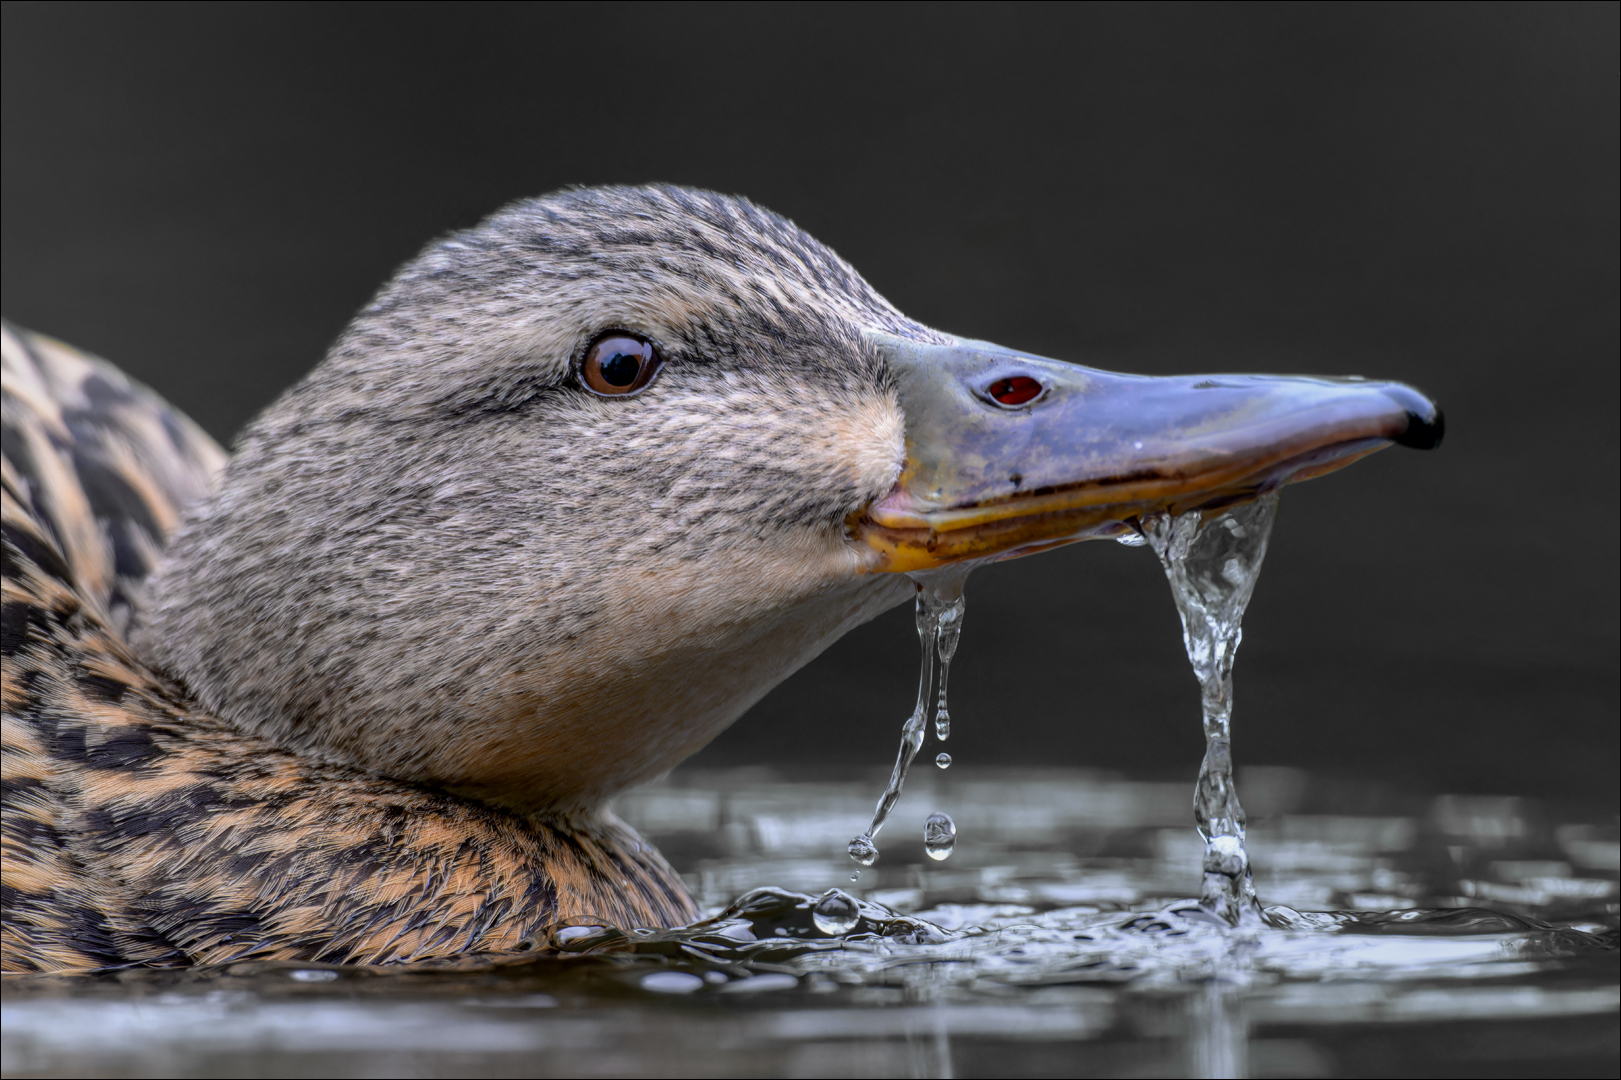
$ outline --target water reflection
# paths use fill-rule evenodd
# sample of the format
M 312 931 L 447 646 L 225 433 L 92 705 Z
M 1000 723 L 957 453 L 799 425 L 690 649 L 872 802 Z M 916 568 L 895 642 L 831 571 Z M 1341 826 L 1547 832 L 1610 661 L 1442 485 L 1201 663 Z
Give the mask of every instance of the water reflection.
M 550 934 L 551 951 L 390 970 L 251 963 L 210 971 L 7 981 L 2 1033 L 7 1075 L 504 1075 L 1239 1076 L 1448 1075 L 1480 1070 L 1611 1074 L 1615 1062 L 1617 847 L 1613 818 L 1599 823 L 1523 800 L 1416 796 L 1312 778 L 1288 769 L 1248 769 L 1238 777 L 1250 810 L 1249 849 L 1268 925 L 1231 930 L 1195 904 L 1204 845 L 1190 825 L 1186 783 L 1142 783 L 1080 771 L 998 774 L 961 767 L 914 777 L 896 812 L 918 819 L 946 807 L 961 831 L 950 861 L 928 859 L 922 835 L 893 837 L 858 889 L 849 886 L 844 844 L 871 812 L 872 777 L 845 783 L 790 783 L 757 771 L 682 775 L 620 800 L 617 811 L 662 846 L 712 918 L 685 931 L 646 931 L 579 920 Z

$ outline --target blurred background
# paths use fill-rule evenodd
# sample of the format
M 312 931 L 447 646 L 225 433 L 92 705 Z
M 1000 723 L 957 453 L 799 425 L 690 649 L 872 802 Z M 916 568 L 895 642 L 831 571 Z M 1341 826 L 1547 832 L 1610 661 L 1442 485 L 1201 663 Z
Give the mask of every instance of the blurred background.
M 505 201 L 571 184 L 665 180 L 743 194 L 794 219 L 837 250 L 910 316 L 959 334 L 1125 370 L 1357 373 L 1414 382 L 1446 407 L 1448 442 L 1435 454 L 1394 451 L 1287 493 L 1237 665 L 1236 755 L 1246 765 L 1286 765 L 1406 791 L 1538 795 L 1614 809 L 1618 764 L 1617 6 L 1613 4 L 898 6 L 120 4 L 9 3 L 3 8 L 3 286 L 6 317 L 107 357 L 169 398 L 223 442 L 306 370 L 385 275 L 437 234 L 473 223 Z M 1145 779 L 1193 779 L 1202 749 L 1196 694 L 1167 586 L 1149 552 L 1092 543 L 976 571 L 952 684 L 955 758 L 978 767 L 1095 767 Z M 847 636 L 695 758 L 694 767 L 762 765 L 791 780 L 886 770 L 915 690 L 917 644 L 909 611 L 898 610 Z

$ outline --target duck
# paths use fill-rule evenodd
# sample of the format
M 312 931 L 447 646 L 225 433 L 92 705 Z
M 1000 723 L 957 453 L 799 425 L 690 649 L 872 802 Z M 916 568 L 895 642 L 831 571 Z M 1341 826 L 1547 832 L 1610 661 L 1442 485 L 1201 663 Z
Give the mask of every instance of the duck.
M 938 331 L 904 316 L 834 252 L 785 218 L 740 197 L 667 185 L 573 188 L 517 202 L 427 245 L 356 314 L 320 363 L 244 429 L 229 454 L 179 411 L 110 363 L 9 323 L 4 328 L 4 657 L 3 971 L 62 975 L 260 960 L 389 965 L 530 948 L 551 925 L 586 917 L 625 927 L 682 926 L 700 915 L 676 871 L 605 806 L 614 794 L 668 772 L 849 629 L 915 597 L 928 574 L 1130 532 L 1147 513 L 1210 511 L 1334 470 L 1386 446 L 1434 447 L 1443 432 L 1440 409 L 1411 386 L 1355 379 L 1237 375 L 1148 377 L 1107 372 Z

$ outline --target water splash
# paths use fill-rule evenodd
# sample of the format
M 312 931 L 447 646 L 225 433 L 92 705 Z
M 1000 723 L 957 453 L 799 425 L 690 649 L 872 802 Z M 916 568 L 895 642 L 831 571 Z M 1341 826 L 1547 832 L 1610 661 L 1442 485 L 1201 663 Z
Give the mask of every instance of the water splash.
M 592 927 L 580 934 L 538 933 L 526 949 L 379 967 L 253 960 L 193 969 L 133 969 L 97 976 L 8 978 L 1 1036 L 8 1072 L 59 1075 L 251 1075 L 263 1072 L 264 1047 L 273 1043 L 286 1075 L 327 1075 L 334 1046 L 357 1074 L 528 1075 L 539 1059 L 563 1073 L 600 1072 L 606 1046 L 622 1075 L 664 1075 L 676 1058 L 695 1075 L 754 1075 L 778 1062 L 810 1075 L 961 1076 L 969 1063 L 991 1061 L 1001 1075 L 1095 1072 L 1147 1076 L 1261 1076 L 1404 1075 L 1449 1075 L 1511 1047 L 1524 1072 L 1586 1076 L 1607 1064 L 1595 1054 L 1615 1041 L 1614 915 L 1601 936 L 1480 909 L 1269 915 L 1271 928 L 1236 935 L 1185 908 L 1105 911 L 1071 906 L 1039 910 L 982 892 L 966 893 L 959 878 L 944 903 L 910 912 L 851 897 L 857 918 L 842 933 L 829 934 L 814 920 L 825 898 L 772 888 L 753 890 L 693 926 L 671 929 Z M 1220 967 L 1239 939 L 1253 939 L 1251 980 L 1230 979 Z M 1456 871 L 1440 848 L 1422 846 L 1444 876 Z M 314 1029 L 321 1038 L 289 1041 L 287 1033 Z
M 946 702 L 946 687 L 950 664 L 958 643 L 965 608 L 963 588 L 972 566 L 965 563 L 943 569 L 910 575 L 920 587 L 915 606 L 915 622 L 921 645 L 921 659 L 918 695 L 914 710 L 903 726 L 896 763 L 867 831 L 849 841 L 849 855 L 866 867 L 874 864 L 880 856 L 875 840 L 901 795 L 907 773 L 925 738 L 931 692 L 934 688 L 934 659 L 937 654 L 941 662 L 935 729 L 938 739 L 949 738 L 950 720 Z
M 1067 906 L 1040 912 L 1022 904 L 949 902 L 909 913 L 835 889 L 814 896 L 766 886 L 749 891 L 716 913 L 687 927 L 659 931 L 594 927 L 591 935 L 563 940 L 554 931 L 541 942 L 547 953 L 577 959 L 594 954 L 630 968 L 642 957 L 650 965 L 706 972 L 832 974 L 844 985 L 906 985 L 922 1000 L 948 988 L 1005 1000 L 1014 989 L 1061 985 L 1127 986 L 1186 1002 L 1197 1017 L 1203 1044 L 1192 1048 L 1208 1074 L 1231 1075 L 1242 1062 L 1244 1030 L 1243 997 L 1270 998 L 1274 1014 L 1291 1000 L 1304 1005 L 1301 983 L 1344 983 L 1347 972 L 1375 979 L 1376 993 L 1345 994 L 1341 1011 L 1401 1015 L 1387 998 L 1407 990 L 1438 997 L 1430 982 L 1438 978 L 1473 981 L 1526 975 L 1541 964 L 1554 973 L 1581 956 L 1601 961 L 1614 950 L 1614 930 L 1602 936 L 1484 909 L 1408 909 L 1403 911 L 1308 913 L 1273 907 L 1253 932 L 1235 934 L 1207 912 L 1181 904 L 1137 910 L 1099 910 L 1091 906 Z M 1510 994 L 1497 1006 L 1513 1015 L 1531 995 Z M 1615 999 L 1612 976 L 1602 992 L 1610 1012 Z M 516 965 L 545 960 L 533 954 L 504 961 Z
M 935 812 L 927 818 L 924 828 L 924 844 L 927 855 L 935 861 L 943 861 L 952 854 L 956 840 L 956 826 L 951 817 L 943 812 Z
M 1205 519 L 1198 511 L 1182 515 L 1156 514 L 1142 519 L 1143 535 L 1161 560 L 1181 618 L 1185 649 L 1200 685 L 1206 749 L 1195 793 L 1194 808 L 1198 829 L 1205 842 L 1201 905 L 1230 925 L 1256 924 L 1261 919 L 1245 845 L 1246 819 L 1233 782 L 1231 749 L 1232 667 L 1242 636 L 1241 622 L 1264 559 L 1278 501 L 1275 492 Z

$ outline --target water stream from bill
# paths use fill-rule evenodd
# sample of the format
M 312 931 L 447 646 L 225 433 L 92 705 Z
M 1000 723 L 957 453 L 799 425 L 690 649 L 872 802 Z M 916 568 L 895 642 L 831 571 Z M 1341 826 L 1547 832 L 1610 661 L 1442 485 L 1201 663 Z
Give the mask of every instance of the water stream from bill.
M 1150 515 L 1142 520 L 1143 534 L 1159 558 L 1170 583 L 1183 628 L 1184 648 L 1200 686 L 1206 748 L 1195 791 L 1193 814 L 1204 844 L 1201 906 L 1231 926 L 1260 923 L 1260 913 L 1245 845 L 1246 820 L 1234 783 L 1231 738 L 1233 662 L 1242 639 L 1241 621 L 1256 584 L 1276 514 L 1278 497 L 1273 493 L 1207 518 L 1200 513 Z
M 1234 783 L 1231 738 L 1233 664 L 1242 636 L 1242 620 L 1263 562 L 1279 500 L 1274 492 L 1218 513 L 1156 514 L 1145 516 L 1127 543 L 1150 546 L 1162 562 L 1181 619 L 1185 650 L 1200 687 L 1206 749 L 1195 790 L 1193 816 L 1205 845 L 1200 906 L 1232 927 L 1259 924 L 1261 917 L 1245 845 L 1246 821 Z M 960 637 L 965 606 L 963 591 L 970 565 L 913 576 L 919 586 L 914 616 L 922 654 L 916 704 L 903 726 L 896 761 L 868 828 L 849 842 L 848 853 L 862 868 L 876 864 L 880 853 L 875 840 L 901 796 L 909 769 L 925 740 L 931 699 L 935 699 L 934 730 L 938 740 L 948 740 L 951 728 L 947 692 L 950 665 Z M 925 851 L 932 860 L 945 860 L 955 848 L 956 825 L 948 814 L 936 811 L 924 825 Z M 950 766 L 950 756 L 942 751 L 935 760 L 941 769 Z M 938 685 L 935 680 L 935 658 L 939 660 Z
M 964 586 L 972 565 L 961 564 L 944 569 L 911 575 L 919 587 L 915 610 L 915 621 L 921 649 L 919 688 L 914 710 L 903 725 L 896 762 L 867 830 L 849 841 L 848 854 L 862 867 L 874 866 L 880 855 L 875 840 L 902 794 L 907 774 L 926 737 L 931 699 L 937 701 L 933 719 L 936 738 L 942 742 L 950 738 L 951 726 L 947 694 L 950 666 L 960 638 L 965 607 Z M 924 847 L 931 860 L 945 860 L 954 850 L 957 828 L 948 814 L 935 811 L 924 824 Z M 942 770 L 951 764 L 951 757 L 942 751 L 934 760 Z M 939 659 L 938 685 L 935 681 L 935 658 Z M 859 879 L 860 869 L 852 872 L 852 880 Z

